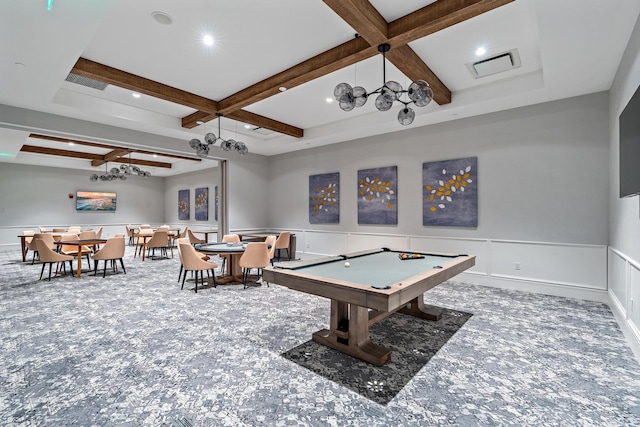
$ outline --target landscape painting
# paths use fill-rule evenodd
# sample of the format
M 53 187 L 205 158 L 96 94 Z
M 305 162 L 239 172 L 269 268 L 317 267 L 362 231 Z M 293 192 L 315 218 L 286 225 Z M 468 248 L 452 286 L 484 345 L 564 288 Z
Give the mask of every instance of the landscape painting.
M 309 176 L 309 222 L 312 224 L 339 224 L 340 203 L 339 186 L 339 172 Z
M 190 220 L 190 192 L 189 188 L 184 190 L 178 190 L 178 220 Z
M 112 212 L 116 210 L 117 195 L 113 192 L 99 192 L 77 191 L 76 196 L 76 211 L 101 211 Z
M 366 224 L 397 225 L 397 166 L 358 170 L 358 200 L 357 204 L 358 218 L 358 224 Z
M 423 163 L 423 226 L 443 226 L 478 227 L 478 192 L 477 169 L 477 157 L 464 158 Z
M 208 187 L 201 188 L 195 188 L 195 220 L 200 221 L 208 221 Z

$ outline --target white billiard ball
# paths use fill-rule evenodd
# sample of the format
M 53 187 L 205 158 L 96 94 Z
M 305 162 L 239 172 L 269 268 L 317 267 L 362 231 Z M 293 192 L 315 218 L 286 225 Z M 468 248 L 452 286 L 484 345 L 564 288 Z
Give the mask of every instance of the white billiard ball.
M 350 267 L 350 263 L 349 262 L 345 262 L 344 266 L 346 267 L 344 268 L 349 268 Z

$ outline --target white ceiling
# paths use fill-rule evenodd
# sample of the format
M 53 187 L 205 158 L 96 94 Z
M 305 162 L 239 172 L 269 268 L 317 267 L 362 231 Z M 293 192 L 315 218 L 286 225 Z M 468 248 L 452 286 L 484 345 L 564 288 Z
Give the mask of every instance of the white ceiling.
M 186 141 L 178 150 L 188 154 L 187 140 L 218 129 L 217 120 L 190 130 L 181 126 L 181 118 L 197 110 L 145 96 L 134 100 L 131 92 L 111 85 L 103 92 L 64 81 L 77 60 L 81 57 L 217 101 L 353 38 L 355 31 L 321 0 L 179 0 L 53 0 L 52 10 L 47 10 L 47 0 L 0 1 L 0 104 L 8 105 L 145 132 Z M 433 102 L 425 108 L 415 108 L 416 118 L 410 128 L 609 89 L 632 30 L 640 12 L 639 0 L 518 0 L 408 44 L 452 92 L 452 103 L 440 106 Z M 225 118 L 221 119 L 222 137 L 245 141 L 251 153 L 267 156 L 406 129 L 396 119 L 401 103 L 384 113 L 376 111 L 372 99 L 364 107 L 344 113 L 335 102 L 327 103 L 337 82 L 356 83 L 371 91 L 382 85 L 382 59 L 379 55 L 248 106 L 243 109 L 304 129 L 304 138 L 296 138 L 269 131 L 264 134 L 245 129 L 244 124 Z M 28 132 L 9 129 L 0 116 L 0 151 L 10 155 L 0 161 L 52 165 L 51 156 L 18 152 L 22 144 L 68 149 L 60 143 L 28 138 Z M 519 68 L 475 80 L 465 65 L 516 48 L 523 64 Z M 369 0 L 388 23 L 434 1 Z M 154 175 L 163 176 L 195 169 L 188 161 L 178 161 L 171 171 L 151 170 Z M 405 87 L 411 82 L 390 63 L 386 63 L 387 80 L 396 80 Z M 91 169 L 87 160 L 56 158 L 55 165 Z M 174 20 L 171 25 L 160 24 L 151 17 L 153 11 L 164 11 Z M 208 48 L 200 41 L 204 33 L 212 34 L 216 43 Z M 479 58 L 474 51 L 484 45 L 488 52 Z M 120 141 L 122 145 L 139 147 L 138 141 Z M 106 149 L 93 149 L 105 155 Z

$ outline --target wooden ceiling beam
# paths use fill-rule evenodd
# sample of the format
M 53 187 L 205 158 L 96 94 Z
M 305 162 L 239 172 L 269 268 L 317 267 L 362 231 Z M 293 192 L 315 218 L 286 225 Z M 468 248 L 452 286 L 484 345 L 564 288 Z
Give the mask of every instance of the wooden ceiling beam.
M 386 53 L 386 58 L 392 63 L 404 74 L 412 81 L 419 80 L 424 80 L 428 82 L 433 91 L 433 100 L 439 105 L 447 104 L 451 102 L 451 92 L 448 88 L 408 45 L 404 45 L 392 49 Z
M 114 149 L 108 153 L 104 155 L 103 155 L 101 160 L 93 160 L 91 163 L 92 166 L 96 167 L 101 165 L 107 162 L 112 161 L 120 157 L 128 154 L 128 150 L 124 149 Z
M 290 68 L 257 83 L 234 94 L 218 102 L 219 112 L 228 117 L 242 108 L 280 93 L 280 86 L 290 89 L 371 57 L 378 54 L 377 47 L 373 47 L 362 38 L 355 38 L 351 40 L 302 62 Z M 216 116 L 199 111 L 183 118 L 183 127 L 193 127 L 198 120 L 206 122 L 213 120 Z M 293 134 L 285 133 L 292 136 L 301 137 L 304 132 L 300 129 Z M 260 123 L 246 122 L 254 125 L 274 130 Z M 275 130 L 281 133 L 285 132 Z
M 98 154 L 86 153 L 68 150 L 55 149 L 46 147 L 40 147 L 28 145 L 23 145 L 20 151 L 25 152 L 40 154 L 52 155 L 59 156 L 76 158 L 92 160 L 100 160 L 102 156 Z
M 108 149 L 119 149 L 126 150 L 126 152 L 136 153 L 150 155 L 155 155 L 163 157 L 187 160 L 197 162 L 201 162 L 202 158 L 197 158 L 180 155 L 156 152 L 131 148 L 118 147 L 116 146 L 92 142 L 47 135 L 30 133 L 29 138 L 48 140 L 66 143 L 72 143 L 80 145 L 96 147 Z
M 133 159 L 129 160 L 129 157 L 120 157 L 112 160 L 113 163 L 117 163 L 137 165 L 170 169 L 172 168 L 172 164 L 164 162 L 153 161 L 138 159 Z
M 366 0 L 322 0 L 347 23 L 365 40 L 372 46 L 377 48 L 377 46 L 388 41 L 388 24 L 379 12 Z
M 513 0 L 439 0 L 416 11 L 398 19 L 390 23 L 388 27 L 389 42 L 392 48 L 409 43 L 479 15 L 512 2 Z
M 70 72 L 85 77 L 137 92 L 150 96 L 172 102 L 181 105 L 215 114 L 218 108 L 217 104 L 215 101 L 157 82 L 80 57 Z

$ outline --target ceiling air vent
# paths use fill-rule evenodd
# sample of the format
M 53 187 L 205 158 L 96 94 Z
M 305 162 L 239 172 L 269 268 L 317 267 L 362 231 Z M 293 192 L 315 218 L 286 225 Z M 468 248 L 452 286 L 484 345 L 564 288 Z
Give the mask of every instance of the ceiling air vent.
M 66 81 L 99 90 L 103 91 L 109 84 L 105 83 L 78 75 L 77 74 L 69 73 L 65 80 Z
M 476 62 L 466 64 L 472 76 L 477 79 L 511 70 L 520 67 L 521 63 L 517 48 L 512 50 L 495 55 Z

